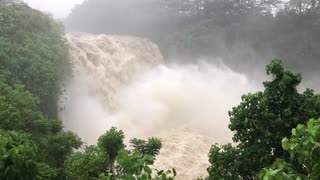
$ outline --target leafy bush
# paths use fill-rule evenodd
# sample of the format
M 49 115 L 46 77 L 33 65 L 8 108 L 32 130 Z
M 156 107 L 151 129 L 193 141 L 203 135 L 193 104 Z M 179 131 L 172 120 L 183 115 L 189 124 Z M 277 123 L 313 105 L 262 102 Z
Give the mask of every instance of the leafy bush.
M 290 156 L 290 161 L 286 162 L 280 159 L 275 162 L 270 168 L 264 168 L 259 174 L 259 179 L 311 179 L 320 179 L 320 120 L 311 119 L 307 124 L 307 126 L 299 124 L 296 128 L 292 129 L 292 134 L 290 139 L 286 138 L 282 139 L 282 145 L 283 149 L 289 152 Z M 297 164 L 294 162 L 298 162 Z
M 112 180 L 119 179 L 130 180 L 134 179 L 141 180 L 149 180 L 153 179 L 166 180 L 173 180 L 176 175 L 175 168 L 167 171 L 159 170 L 161 171 L 153 171 L 152 166 L 156 156 L 160 150 L 161 146 L 161 141 L 156 138 L 149 138 L 148 141 L 134 138 L 130 141 L 135 149 L 131 150 L 126 150 L 123 143 L 125 135 L 122 130 L 118 130 L 114 126 L 111 129 L 99 137 L 97 145 L 88 147 L 82 152 L 76 152 L 69 156 L 65 162 L 65 168 L 67 179 L 71 179 L 82 180 L 89 179 Z
M 234 132 L 233 141 L 237 144 L 235 148 L 228 145 L 222 147 L 222 152 L 217 146 L 213 146 L 209 155 L 211 165 L 208 170 L 210 179 L 220 178 L 237 177 L 241 179 L 254 179 L 262 168 L 272 164 L 277 158 L 289 159 L 289 154 L 281 148 L 281 140 L 291 134 L 291 129 L 295 127 L 299 124 L 305 124 L 311 118 L 320 117 L 320 96 L 315 94 L 312 90 L 308 89 L 302 93 L 298 92 L 297 87 L 300 83 L 302 79 L 300 74 L 296 74 L 285 69 L 280 60 L 275 60 L 270 64 L 266 66 L 267 74 L 272 76 L 272 80 L 263 83 L 265 88 L 263 92 L 250 93 L 242 96 L 242 102 L 238 106 L 233 108 L 229 113 L 231 122 L 229 128 Z M 228 167 L 230 162 L 232 166 Z
M 39 158 L 37 155 L 38 151 L 36 146 L 27 134 L 17 132 L 13 131 L 5 131 L 0 129 L 0 179 L 9 179 L 7 180 L 16 179 L 20 179 L 24 180 L 37 179 L 51 178 L 56 176 L 56 170 L 52 169 L 45 164 L 39 162 Z

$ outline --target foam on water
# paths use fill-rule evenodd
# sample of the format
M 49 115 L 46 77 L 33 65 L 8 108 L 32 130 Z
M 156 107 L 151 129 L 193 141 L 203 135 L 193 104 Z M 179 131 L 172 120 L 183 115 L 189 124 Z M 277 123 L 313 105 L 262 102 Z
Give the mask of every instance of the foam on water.
M 62 105 L 64 109 L 61 113 L 61 117 L 64 121 L 66 128 L 75 132 L 85 141 L 90 144 L 95 144 L 97 138 L 109 128 L 115 126 L 124 130 L 128 139 L 133 137 L 144 138 L 152 136 L 162 138 L 163 146 L 155 164 L 155 168 L 160 169 L 176 168 L 178 175 L 178 179 L 194 179 L 198 176 L 206 176 L 206 169 L 208 165 L 208 154 L 210 146 L 214 143 L 223 143 L 230 142 L 232 134 L 228 129 L 228 111 L 240 102 L 241 95 L 252 90 L 245 76 L 237 73 L 220 63 L 214 65 L 203 62 L 189 65 L 165 65 L 158 47 L 149 41 L 142 38 L 83 34 L 67 34 L 68 40 L 72 47 L 72 61 L 74 69 L 74 77 L 67 82 L 66 91 L 62 99 Z

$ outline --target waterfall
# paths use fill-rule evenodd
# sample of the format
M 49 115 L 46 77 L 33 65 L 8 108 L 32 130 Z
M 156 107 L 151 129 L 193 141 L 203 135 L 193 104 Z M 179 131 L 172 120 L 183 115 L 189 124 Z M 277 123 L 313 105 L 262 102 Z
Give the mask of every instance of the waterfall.
M 73 77 L 67 81 L 61 104 L 63 110 L 60 115 L 64 122 L 66 128 L 75 132 L 88 144 L 95 144 L 98 137 L 113 125 L 124 131 L 128 139 L 135 137 L 139 138 L 158 137 L 162 140 L 163 146 L 154 166 L 157 169 L 176 168 L 178 175 L 177 179 L 195 179 L 199 176 L 206 176 L 206 169 L 209 165 L 208 156 L 210 146 L 215 143 L 224 143 L 231 142 L 232 133 L 228 129 L 229 120 L 227 111 L 240 102 L 241 95 L 252 90 L 245 76 L 233 71 L 222 63 L 211 64 L 204 61 L 196 64 L 178 65 L 165 63 L 158 47 L 154 43 L 142 38 L 126 36 L 100 35 L 95 35 L 83 33 L 73 33 L 66 36 L 72 50 Z

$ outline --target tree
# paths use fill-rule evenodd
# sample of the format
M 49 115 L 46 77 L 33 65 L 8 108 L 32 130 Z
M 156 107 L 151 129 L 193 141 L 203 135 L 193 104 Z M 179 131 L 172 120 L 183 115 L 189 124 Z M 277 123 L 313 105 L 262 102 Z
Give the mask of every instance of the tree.
M 20 1 L 12 0 L 7 0 L 0 5 L 0 62 L 0 75 L 5 79 L 7 84 L 12 87 L 16 84 L 20 84 L 24 85 L 25 89 L 32 93 L 35 97 L 39 98 L 40 110 L 46 117 L 53 118 L 57 118 L 58 110 L 58 100 L 61 93 L 61 86 L 66 77 L 70 72 L 69 49 L 64 36 L 63 26 L 52 19 L 51 17 L 29 7 Z
M 43 114 L 39 110 L 39 98 L 34 97 L 31 93 L 25 90 L 24 86 L 18 85 L 11 87 L 0 78 L 0 129 L 8 130 L 21 131 L 28 133 L 30 133 L 32 139 L 40 148 L 38 152 L 40 159 L 54 167 L 61 167 L 67 155 L 71 153 L 74 148 L 79 148 L 82 143 L 80 139 L 74 134 L 70 132 L 63 132 L 62 122 L 57 120 L 50 120 L 45 118 Z
M 48 163 L 55 167 L 63 167 L 64 162 L 68 156 L 69 155 L 73 152 L 73 149 L 78 149 L 82 144 L 81 140 L 74 133 L 70 132 L 64 132 L 58 134 L 52 135 L 48 137 L 47 136 L 48 140 L 46 147 L 45 156 Z
M 9 5 L 16 4 L 14 5 L 20 4 L 21 6 L 21 4 L 25 5 L 25 3 L 23 1 L 19 0 L 0 0 L 0 5 Z
M 39 158 L 37 155 L 38 151 L 36 146 L 27 134 L 13 131 L 5 131 L 0 129 L 0 148 L 1 146 L 0 155 L 0 178 L 9 180 L 14 179 L 30 180 L 28 179 L 43 179 L 55 177 L 56 173 L 54 169 L 49 168 L 46 164 L 39 162 Z
M 98 138 L 98 147 L 107 154 L 109 159 L 109 163 L 108 168 L 110 168 L 110 171 L 113 172 L 114 164 L 116 158 L 120 150 L 124 149 L 125 148 L 124 141 L 125 136 L 122 130 L 119 130 L 118 132 L 117 128 L 113 127 L 112 128 Z
M 299 14 L 301 15 L 305 14 L 314 13 L 314 11 L 318 10 L 320 6 L 320 1 L 318 0 L 290 0 L 287 5 L 290 10 L 294 11 Z
M 148 155 L 149 155 L 155 158 L 159 153 L 162 145 L 160 139 L 152 137 L 153 138 L 149 138 L 148 141 L 147 141 L 140 139 L 135 138 L 131 140 L 130 141 L 130 142 L 134 148 L 134 150 L 139 152 L 143 155 L 141 156 Z
M 320 117 L 320 106 L 319 95 L 315 95 L 312 90 L 308 89 L 302 94 L 298 92 L 297 87 L 301 81 L 301 75 L 293 73 L 285 69 L 280 60 L 275 60 L 270 64 L 266 66 L 267 74 L 273 77 L 272 81 L 268 81 L 264 82 L 265 91 L 242 96 L 242 102 L 238 106 L 233 108 L 229 113 L 231 122 L 229 127 L 234 133 L 233 139 L 237 146 L 233 149 L 229 147 L 226 157 L 222 151 L 212 150 L 211 157 L 218 157 L 222 159 L 230 157 L 230 154 L 240 152 L 231 156 L 236 158 L 241 165 L 234 166 L 239 169 L 231 169 L 239 174 L 242 179 L 253 179 L 262 167 L 268 166 L 278 158 L 289 159 L 289 154 L 284 151 L 281 146 L 281 139 L 290 135 L 290 130 L 300 124 L 305 124 L 311 118 Z M 212 164 L 209 170 L 215 168 L 222 169 L 227 171 L 220 174 L 231 174 L 225 164 L 213 164 L 216 162 L 211 162 Z
M 107 155 L 96 146 L 89 146 L 84 149 L 84 152 L 76 152 L 72 154 L 66 159 L 65 164 L 66 177 L 67 179 L 78 180 L 87 180 L 94 179 L 98 178 L 100 174 L 105 172 L 105 166 L 109 160 Z
M 74 148 L 79 148 L 82 142 L 76 135 L 70 132 L 64 132 L 62 122 L 53 118 L 57 117 L 58 112 L 57 107 L 61 89 L 62 82 L 70 72 L 69 55 L 69 49 L 63 36 L 64 34 L 62 26 L 58 23 L 54 21 L 51 17 L 29 7 L 20 0 L 2 0 L 0 3 L 0 100 L 0 129 L 27 133 L 38 148 L 37 153 L 38 160 L 44 164 L 40 167 L 49 167 L 61 169 L 66 156 L 72 152 Z M 42 172 L 45 174 L 51 174 L 48 172 Z
M 217 144 L 216 144 L 211 147 L 209 154 L 209 163 L 212 165 L 207 169 L 209 176 L 208 180 L 209 179 L 219 179 L 223 177 L 223 179 L 228 180 L 232 180 L 241 178 L 240 174 L 239 169 L 241 169 L 241 159 L 239 159 L 240 155 L 240 149 L 234 147 L 230 144 L 222 145 L 221 147 Z
M 166 171 L 161 170 L 156 172 L 152 170 L 152 166 L 157 155 L 161 147 L 161 141 L 156 138 L 149 138 L 147 142 L 143 140 L 134 138 L 132 142 L 136 145 L 135 149 L 131 150 L 124 149 L 123 140 L 125 136 L 122 130 L 118 130 L 114 126 L 112 128 L 99 137 L 97 145 L 86 147 L 83 152 L 75 152 L 68 157 L 65 162 L 65 166 L 66 178 L 80 180 L 91 179 L 110 180 L 123 179 L 132 180 L 130 179 L 145 180 L 157 179 L 162 180 L 172 180 L 176 175 L 176 171 L 173 169 Z
M 131 151 L 121 150 L 117 158 L 118 165 L 117 170 L 116 179 L 128 179 L 149 180 L 153 179 L 158 180 L 173 180 L 176 175 L 176 173 L 175 169 L 169 170 L 166 172 L 162 171 L 164 170 L 158 171 L 154 177 L 152 177 L 153 175 L 152 170 L 150 166 L 154 164 L 154 159 L 152 156 L 146 155 L 142 156 L 139 151 L 135 151 L 129 152 Z
M 57 117 L 58 112 L 57 107 L 61 89 L 62 82 L 70 72 L 69 55 L 69 49 L 63 36 L 64 34 L 62 26 L 58 23 L 54 21 L 51 17 L 29 7 L 23 2 L 19 0 L 1 0 L 0 5 L 0 113 L 0 136 L 1 141 L 0 152 L 1 157 L 0 162 L 1 174 L 0 179 L 46 179 L 63 178 L 63 163 L 67 156 L 72 152 L 74 148 L 79 148 L 82 143 L 80 139 L 73 133 L 69 132 L 64 132 L 62 122 L 53 118 Z
M 2 78 L 0 78 L 0 128 L 7 130 L 23 130 L 30 133 L 34 130 L 35 126 L 34 121 L 40 120 L 44 119 L 41 112 L 38 111 L 39 105 L 39 99 L 33 96 L 30 92 L 26 91 L 22 85 L 17 85 L 13 88 L 6 84 Z
M 290 161 L 288 162 L 282 159 L 277 160 L 270 168 L 264 168 L 259 174 L 259 179 L 305 179 L 319 179 L 320 177 L 320 120 L 311 119 L 307 124 L 307 126 L 299 124 L 296 128 L 292 129 L 292 134 L 290 139 L 286 138 L 282 139 L 282 145 L 283 149 L 289 152 L 290 156 Z M 298 165 L 294 163 L 298 161 Z

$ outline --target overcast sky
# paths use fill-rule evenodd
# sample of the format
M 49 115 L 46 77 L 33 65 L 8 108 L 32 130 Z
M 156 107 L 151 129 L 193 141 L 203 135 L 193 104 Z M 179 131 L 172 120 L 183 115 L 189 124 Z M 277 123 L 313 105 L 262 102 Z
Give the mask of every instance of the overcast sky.
M 55 18 L 63 18 L 67 16 L 75 4 L 78 4 L 84 1 L 85 0 L 22 0 L 29 4 L 32 8 L 38 9 L 42 11 L 48 12 L 54 15 Z

